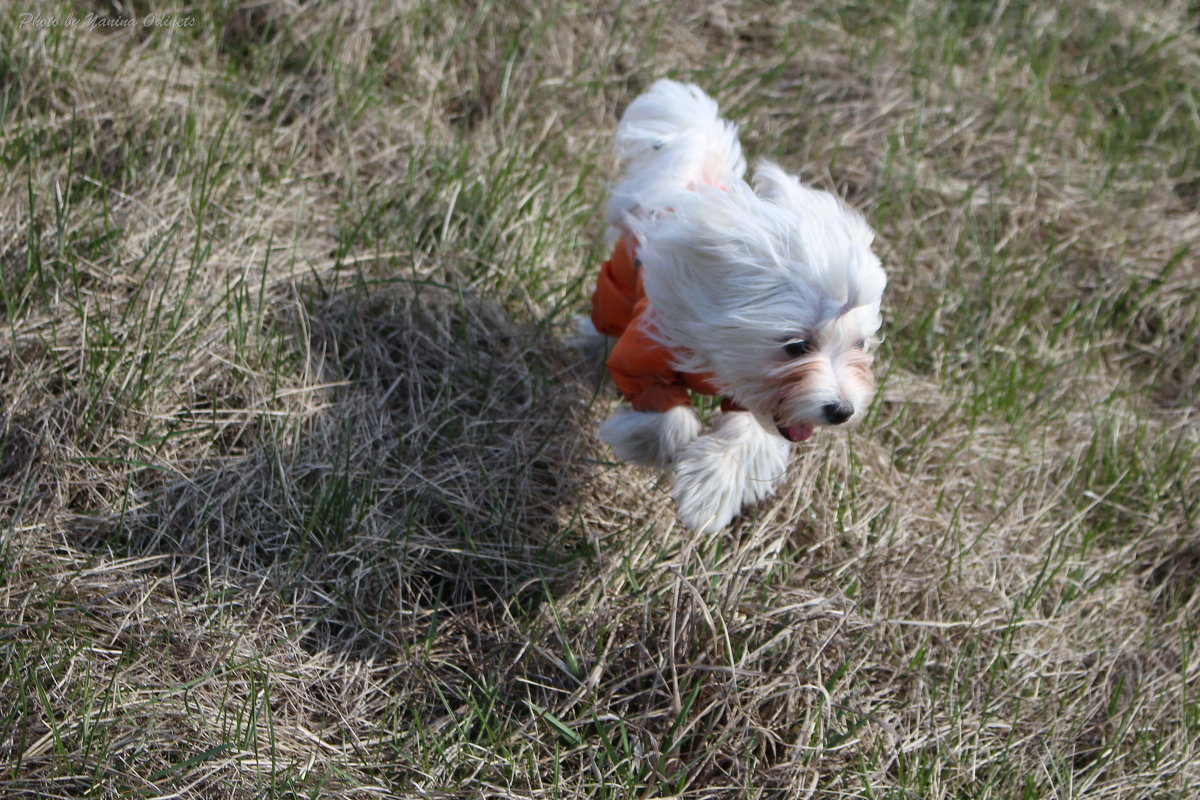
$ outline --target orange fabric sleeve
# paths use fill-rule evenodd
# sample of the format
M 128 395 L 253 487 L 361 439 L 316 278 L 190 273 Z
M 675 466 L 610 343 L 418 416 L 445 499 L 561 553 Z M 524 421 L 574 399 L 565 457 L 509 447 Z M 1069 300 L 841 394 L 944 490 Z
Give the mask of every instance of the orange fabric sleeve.
M 689 405 L 691 401 L 687 386 L 671 365 L 670 353 L 660 344 L 648 335 L 644 328 L 642 313 L 647 306 L 644 298 L 636 303 L 634 317 L 614 346 L 606 365 L 614 382 L 636 411 L 665 411 L 679 405 Z
M 648 334 L 644 324 L 647 303 L 641 281 L 641 265 L 635 256 L 636 240 L 625 234 L 618 242 L 609 260 L 603 264 L 592 299 L 591 319 L 599 332 L 617 339 L 606 365 L 615 384 L 635 410 L 662 412 L 674 407 L 691 403 L 689 391 L 710 395 L 718 393 L 710 375 L 677 372 L 672 365 L 672 354 Z M 740 408 L 728 401 L 732 407 L 724 410 Z
M 616 337 L 620 336 L 636 315 L 634 308 L 642 294 L 639 264 L 634 254 L 635 244 L 629 236 L 621 236 L 609 260 L 602 265 L 593 296 L 591 318 L 597 330 L 604 335 Z

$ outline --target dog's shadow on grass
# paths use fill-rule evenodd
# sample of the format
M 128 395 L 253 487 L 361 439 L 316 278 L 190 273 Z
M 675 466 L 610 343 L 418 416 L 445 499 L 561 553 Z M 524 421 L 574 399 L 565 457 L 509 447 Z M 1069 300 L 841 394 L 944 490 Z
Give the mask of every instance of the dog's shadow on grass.
M 253 437 L 239 458 L 168 486 L 150 505 L 155 510 L 128 525 L 134 551 L 178 553 L 197 581 L 264 585 L 277 593 L 283 613 L 297 613 L 307 647 L 369 649 L 402 646 L 440 619 L 538 601 L 577 562 L 585 541 L 571 523 L 577 495 L 586 479 L 586 442 L 577 429 L 592 391 L 575 354 L 537 323 L 516 324 L 492 302 L 444 286 L 393 284 L 312 294 L 282 325 L 293 327 L 294 352 L 278 354 L 292 370 L 305 369 L 307 390 L 274 391 L 280 409 L 250 424 L 237 435 Z

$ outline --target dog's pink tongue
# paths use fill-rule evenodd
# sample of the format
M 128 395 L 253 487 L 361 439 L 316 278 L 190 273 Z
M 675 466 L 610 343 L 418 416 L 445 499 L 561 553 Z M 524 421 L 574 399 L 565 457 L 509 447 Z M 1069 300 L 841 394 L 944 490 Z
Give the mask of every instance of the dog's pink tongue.
M 786 428 L 787 438 L 794 442 L 801 442 L 805 441 L 812 436 L 814 429 L 812 426 L 802 425 L 790 426 Z

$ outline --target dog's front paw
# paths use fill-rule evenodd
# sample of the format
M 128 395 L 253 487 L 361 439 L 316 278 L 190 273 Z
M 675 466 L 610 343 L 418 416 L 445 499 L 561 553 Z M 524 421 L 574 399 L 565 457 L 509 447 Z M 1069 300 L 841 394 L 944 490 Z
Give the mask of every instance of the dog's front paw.
M 706 435 L 698 438 L 682 452 L 677 460 L 672 496 L 675 501 L 680 519 L 687 528 L 698 533 L 711 533 L 726 528 L 741 508 L 745 478 L 741 465 L 729 458 L 724 443 L 712 435 Z
M 784 475 L 790 450 L 787 442 L 767 431 L 747 412 L 731 412 L 723 415 L 709 434 L 699 437 L 684 449 L 677 459 L 676 480 L 673 492 L 680 518 L 689 529 L 704 533 L 717 531 L 727 526 L 743 507 L 757 502 L 772 494 Z
M 601 439 L 610 445 L 622 460 L 639 465 L 663 468 L 673 463 L 681 450 L 698 437 L 701 426 L 700 421 L 690 406 L 677 406 L 665 412 L 638 411 L 624 408 L 600 425 L 598 432 Z
M 743 506 L 754 504 L 774 494 L 786 473 L 791 446 L 785 439 L 767 430 L 754 419 L 752 414 L 744 412 L 725 413 L 717 426 L 734 434 L 737 443 L 730 448 L 731 455 L 743 465 L 745 479 L 742 497 Z

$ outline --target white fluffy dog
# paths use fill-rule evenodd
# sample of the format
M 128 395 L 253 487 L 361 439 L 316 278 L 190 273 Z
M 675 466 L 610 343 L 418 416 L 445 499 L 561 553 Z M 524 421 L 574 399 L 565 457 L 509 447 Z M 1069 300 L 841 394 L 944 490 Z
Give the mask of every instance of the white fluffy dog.
M 673 495 L 682 521 L 693 531 L 716 531 L 726 526 L 743 507 L 772 494 L 785 474 L 791 443 L 806 441 L 818 426 L 843 424 L 862 416 L 873 396 L 870 349 L 881 322 L 880 303 L 887 276 L 870 248 L 874 235 L 862 217 L 829 193 L 808 187 L 770 162 L 758 164 L 750 186 L 735 126 L 719 117 L 716 103 L 696 86 L 661 79 L 629 105 L 617 128 L 616 145 L 623 167 L 607 208 L 614 254 L 602 267 L 585 333 L 614 338 L 607 368 L 629 403 L 599 427 L 599 434 L 623 460 L 674 471 Z M 722 396 L 722 414 L 707 433 L 692 407 L 689 391 Z

